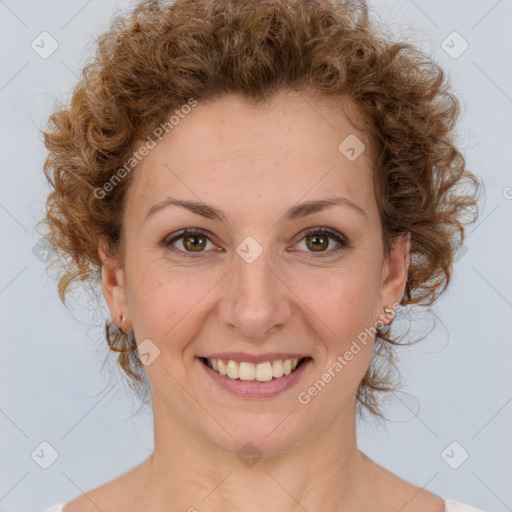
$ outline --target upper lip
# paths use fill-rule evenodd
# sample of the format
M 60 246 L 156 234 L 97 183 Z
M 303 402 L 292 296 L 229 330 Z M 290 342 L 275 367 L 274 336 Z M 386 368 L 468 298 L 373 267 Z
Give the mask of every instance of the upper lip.
M 205 356 L 200 356 L 210 359 L 232 360 L 238 362 L 249 362 L 256 364 L 269 361 L 293 359 L 301 359 L 309 356 L 298 353 L 288 353 L 278 352 L 259 354 L 252 354 L 240 352 L 225 352 L 221 353 L 216 353 Z

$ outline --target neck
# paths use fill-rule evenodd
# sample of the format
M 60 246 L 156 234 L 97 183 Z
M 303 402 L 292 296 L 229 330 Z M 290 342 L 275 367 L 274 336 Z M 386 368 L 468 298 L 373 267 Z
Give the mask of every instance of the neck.
M 324 427 L 322 436 L 297 442 L 291 450 L 270 456 L 262 454 L 261 458 L 243 458 L 214 444 L 209 437 L 182 422 L 171 412 L 158 395 L 154 395 L 153 404 L 155 442 L 154 452 L 146 463 L 144 498 L 146 508 L 160 512 L 172 510 L 215 512 L 225 510 L 252 512 L 260 511 L 333 510 L 358 510 L 355 506 L 367 492 L 368 481 L 365 475 L 368 458 L 357 449 L 355 421 L 355 401 L 331 424 Z

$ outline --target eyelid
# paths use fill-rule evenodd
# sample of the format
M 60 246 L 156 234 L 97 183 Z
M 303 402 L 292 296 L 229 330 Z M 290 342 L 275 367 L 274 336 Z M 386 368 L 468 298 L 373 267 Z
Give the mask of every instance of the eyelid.
M 167 236 L 163 239 L 161 243 L 164 248 L 170 248 L 171 244 L 189 235 L 202 235 L 211 241 L 218 239 L 209 231 L 205 229 L 199 228 L 186 228 L 177 232 Z M 186 251 L 176 251 L 183 253 Z M 193 253 L 187 253 L 192 255 Z M 195 254 L 200 254 L 199 252 Z
M 303 237 L 299 241 L 306 236 L 319 233 L 324 234 L 324 233 L 329 234 L 332 238 L 336 239 L 340 239 L 340 243 L 345 243 L 348 247 L 349 242 L 346 236 L 342 233 L 335 229 L 326 226 L 324 227 L 307 228 L 303 232 Z
M 321 251 L 317 253 L 313 251 L 305 251 L 310 256 L 306 256 L 316 259 L 321 258 L 326 258 L 337 255 L 340 252 L 345 249 L 351 248 L 351 244 L 345 235 L 337 230 L 332 228 L 319 226 L 320 227 L 308 228 L 300 233 L 301 238 L 295 243 L 299 243 L 307 237 L 315 234 L 328 235 L 328 238 L 334 239 L 337 243 L 339 247 L 323 252 Z
M 325 252 L 319 251 L 316 256 L 314 251 L 305 251 L 315 258 L 327 257 L 336 254 L 342 250 L 351 247 L 350 242 L 344 234 L 332 228 L 319 226 L 319 227 L 308 228 L 304 230 L 299 234 L 300 238 L 295 242 L 295 246 L 305 238 L 314 234 L 326 235 L 337 242 L 339 247 Z M 210 231 L 200 228 L 186 228 L 164 238 L 161 244 L 163 247 L 172 251 L 178 253 L 184 257 L 188 257 L 195 258 L 209 251 L 200 251 L 196 253 L 187 251 L 179 250 L 175 248 L 171 248 L 172 244 L 188 235 L 200 235 L 204 236 L 209 240 L 213 242 L 217 238 Z

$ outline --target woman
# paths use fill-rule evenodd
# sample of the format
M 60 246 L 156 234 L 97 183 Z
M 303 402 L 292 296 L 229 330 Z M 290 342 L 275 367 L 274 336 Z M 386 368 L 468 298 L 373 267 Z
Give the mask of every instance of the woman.
M 58 285 L 62 301 L 74 280 L 99 280 L 113 319 L 106 326 L 106 338 L 140 397 L 153 405 L 155 445 L 153 455 L 131 470 L 53 510 L 76 512 L 93 510 L 202 511 L 305 510 L 458 512 L 476 509 L 427 491 L 389 472 L 358 450 L 355 423 L 363 409 L 380 416 L 379 394 L 392 390 L 392 348 L 400 337 L 391 328 L 398 307 L 432 305 L 449 283 L 454 254 L 464 237 L 464 225 L 476 220 L 479 185 L 453 141 L 452 128 L 458 116 L 458 104 L 438 66 L 413 46 L 389 41 L 372 27 L 364 2 L 290 1 L 177 0 L 172 6 L 150 0 L 138 5 L 128 17 L 119 17 L 100 39 L 96 59 L 86 69 L 68 108 L 54 113 L 44 138 L 49 154 L 44 170 L 53 188 L 47 200 L 47 237 L 58 254 L 68 257 Z

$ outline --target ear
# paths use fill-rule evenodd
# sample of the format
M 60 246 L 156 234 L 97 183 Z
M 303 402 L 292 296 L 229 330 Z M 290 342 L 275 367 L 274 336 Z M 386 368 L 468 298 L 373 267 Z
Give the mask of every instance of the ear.
M 379 301 L 379 309 L 377 313 L 378 317 L 382 319 L 385 314 L 385 318 L 380 323 L 385 324 L 391 324 L 396 308 L 402 299 L 405 291 L 410 263 L 410 232 L 398 234 L 393 243 L 389 256 L 384 260 L 382 272 L 382 277 Z M 392 314 L 387 314 L 383 312 L 386 307 L 392 309 Z
M 130 331 L 132 327 L 128 308 L 125 285 L 125 273 L 118 260 L 112 253 L 107 244 L 104 238 L 99 241 L 98 248 L 98 253 L 102 263 L 102 287 L 104 295 L 114 321 L 118 328 L 125 332 Z M 122 323 L 122 316 L 126 318 Z

